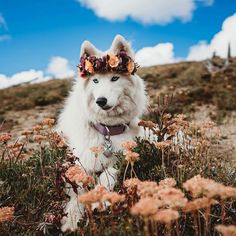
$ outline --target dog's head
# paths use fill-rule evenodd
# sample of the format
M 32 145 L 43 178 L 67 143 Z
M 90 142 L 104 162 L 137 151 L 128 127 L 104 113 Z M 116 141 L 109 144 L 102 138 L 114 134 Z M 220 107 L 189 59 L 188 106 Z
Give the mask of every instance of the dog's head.
M 144 85 L 142 79 L 138 75 L 134 74 L 126 75 L 113 72 L 108 72 L 106 73 L 95 73 L 87 78 L 80 78 L 83 88 L 83 94 L 85 101 L 85 109 L 90 120 L 95 123 L 97 122 L 109 125 L 114 125 L 122 123 L 129 123 L 132 119 L 141 115 L 146 110 L 147 102 Z M 117 35 L 112 44 L 110 49 L 106 52 L 102 52 L 96 49 L 90 42 L 86 41 L 82 44 L 81 51 L 81 57 L 82 55 L 101 57 L 108 54 L 117 55 L 121 49 L 123 51 L 131 58 L 135 58 L 133 52 L 130 46 L 122 36 Z

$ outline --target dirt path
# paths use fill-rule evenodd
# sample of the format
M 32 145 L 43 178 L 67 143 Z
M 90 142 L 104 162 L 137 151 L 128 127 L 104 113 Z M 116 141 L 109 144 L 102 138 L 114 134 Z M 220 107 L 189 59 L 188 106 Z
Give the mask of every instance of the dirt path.
M 226 158 L 227 159 L 232 159 L 236 160 L 236 112 L 233 112 L 230 117 L 226 117 L 222 125 L 219 125 L 218 128 L 219 129 L 221 138 L 218 150 L 219 150 L 220 154 Z M 214 113 L 216 109 L 214 106 L 210 105 L 203 105 L 195 108 L 195 113 L 193 113 L 191 118 L 195 121 L 199 121 L 202 122 L 206 121 L 210 121 L 210 115 L 213 111 Z
M 5 120 L 0 130 L 0 132 L 11 132 L 14 138 L 18 138 L 23 130 L 31 129 L 35 125 L 41 122 L 45 118 L 56 118 L 59 112 L 62 107 L 62 103 L 61 105 L 55 104 L 56 105 L 51 105 L 43 107 L 35 107 L 35 109 L 31 109 L 22 111 L 9 111 L 4 114 Z M 222 125 L 218 126 L 221 134 L 221 140 L 218 149 L 221 155 L 226 157 L 226 159 L 236 159 L 236 112 L 231 117 L 226 119 Z M 210 112 L 214 112 L 214 107 L 206 106 L 196 107 L 196 112 L 192 114 L 191 118 L 195 121 L 206 121 L 210 120 Z
M 22 131 L 24 130 L 28 130 L 32 129 L 33 126 L 40 123 L 44 118 L 56 118 L 60 110 L 62 105 L 54 104 L 56 105 L 51 105 L 43 107 L 36 107 L 33 109 L 26 110 L 22 111 L 7 111 L 4 115 L 5 120 L 4 121 L 0 130 L 0 132 L 10 132 L 15 138 L 19 137 Z

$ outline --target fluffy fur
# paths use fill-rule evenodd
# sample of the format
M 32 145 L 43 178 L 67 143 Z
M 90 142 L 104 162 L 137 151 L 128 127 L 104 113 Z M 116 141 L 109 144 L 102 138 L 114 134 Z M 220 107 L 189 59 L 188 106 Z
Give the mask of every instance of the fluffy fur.
M 138 125 L 139 119 L 146 109 L 147 105 L 147 100 L 143 80 L 137 75 L 132 75 L 128 76 L 116 75 L 120 77 L 117 81 L 110 81 L 114 74 L 95 74 L 88 79 L 80 78 L 76 81 L 70 94 L 66 101 L 63 111 L 60 115 L 57 130 L 61 132 L 67 139 L 70 147 L 74 149 L 74 154 L 79 157 L 81 163 L 86 170 L 88 174 L 92 174 L 94 167 L 96 172 L 101 172 L 98 183 L 104 185 L 107 189 L 112 190 L 116 182 L 117 170 L 113 168 L 115 161 L 115 157 L 107 158 L 101 154 L 96 162 L 93 154 L 89 151 L 91 147 L 96 146 L 103 145 L 104 137 L 97 131 L 91 127 L 90 123 L 100 123 L 108 125 L 128 124 L 127 128 L 123 134 L 111 136 L 114 151 L 121 150 L 121 142 L 130 140 L 139 135 L 141 131 Z M 68 191 L 70 199 L 66 206 L 65 212 L 69 214 L 62 221 L 62 231 L 75 230 L 77 226 L 77 222 L 83 217 L 83 205 L 77 202 L 77 196 L 71 187 Z M 108 53 L 116 54 L 120 49 L 125 49 L 129 56 L 133 59 L 133 53 L 131 47 L 122 36 L 118 35 L 115 38 L 110 49 L 106 52 L 102 52 L 96 49 L 90 42 L 86 41 L 82 44 L 81 51 L 81 57 L 85 53 L 89 55 L 95 55 L 100 57 Z M 108 110 L 104 110 L 96 104 L 97 97 L 103 97 L 107 98 L 107 105 L 112 108 Z M 79 194 L 83 193 L 84 189 L 79 188 Z M 95 77 L 99 82 L 94 84 Z

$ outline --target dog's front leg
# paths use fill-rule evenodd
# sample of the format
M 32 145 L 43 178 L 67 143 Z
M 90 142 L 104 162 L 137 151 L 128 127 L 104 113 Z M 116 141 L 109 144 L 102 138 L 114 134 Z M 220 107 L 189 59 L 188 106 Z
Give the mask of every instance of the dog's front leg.
M 70 198 L 69 202 L 67 202 L 65 208 L 65 212 L 67 215 L 68 216 L 64 216 L 61 222 L 62 226 L 61 225 L 61 229 L 63 232 L 68 231 L 75 231 L 77 228 L 77 224 L 82 218 L 84 214 L 84 205 L 78 202 L 78 195 L 80 195 L 84 193 L 85 191 L 83 187 L 81 186 L 78 187 L 78 194 L 75 193 L 72 187 L 68 186 L 67 187 L 67 194 L 68 194 Z
M 115 185 L 117 181 L 117 176 L 119 172 L 118 170 L 112 167 L 109 167 L 105 169 L 104 170 L 100 175 L 98 179 L 98 185 L 103 185 L 107 190 L 111 191 L 113 190 Z
M 108 167 L 110 168 L 105 168 L 103 172 L 102 172 L 98 178 L 97 185 L 96 187 L 101 185 L 105 187 L 108 191 L 113 191 L 115 185 L 117 181 L 117 176 L 119 172 L 118 170 L 112 167 Z M 92 210 L 93 210 L 100 207 L 99 203 L 96 203 L 92 204 Z M 104 204 L 104 208 L 108 207 L 110 204 L 109 202 L 105 202 Z

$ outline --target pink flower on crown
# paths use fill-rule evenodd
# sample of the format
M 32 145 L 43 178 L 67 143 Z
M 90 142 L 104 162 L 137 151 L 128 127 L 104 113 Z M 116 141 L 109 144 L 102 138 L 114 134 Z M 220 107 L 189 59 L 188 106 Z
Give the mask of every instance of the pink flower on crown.
M 109 60 L 108 58 L 108 63 L 111 68 L 116 68 L 119 64 L 119 58 L 116 56 L 112 54 L 109 54 L 108 56 Z
M 91 74 L 95 73 L 94 72 L 93 64 L 89 61 L 87 59 L 85 62 L 85 70 Z
M 130 59 L 127 66 L 127 70 L 129 74 L 132 74 L 135 68 L 135 63 Z

